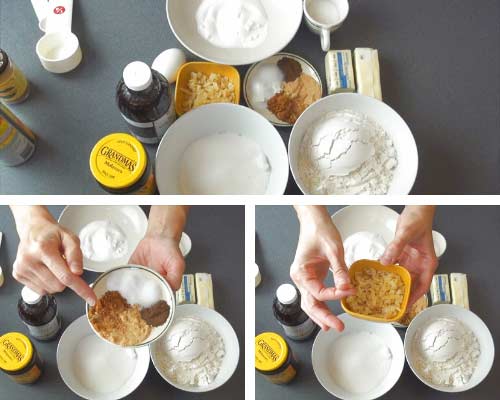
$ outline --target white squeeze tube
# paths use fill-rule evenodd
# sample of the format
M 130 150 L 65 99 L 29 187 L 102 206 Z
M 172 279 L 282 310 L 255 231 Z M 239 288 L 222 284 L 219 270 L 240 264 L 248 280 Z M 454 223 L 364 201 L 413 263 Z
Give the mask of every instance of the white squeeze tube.
M 71 32 L 72 24 L 73 0 L 49 0 L 48 6 L 48 10 L 45 27 L 47 32 Z
M 36 15 L 39 22 L 39 29 L 44 32 L 45 32 L 45 26 L 46 18 L 48 10 L 48 0 L 30 0 Z

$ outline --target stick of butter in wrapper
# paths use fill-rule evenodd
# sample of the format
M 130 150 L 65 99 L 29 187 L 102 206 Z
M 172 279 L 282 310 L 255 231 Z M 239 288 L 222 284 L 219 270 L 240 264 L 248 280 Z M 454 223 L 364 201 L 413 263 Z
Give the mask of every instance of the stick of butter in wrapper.
M 356 48 L 354 51 L 354 56 L 356 75 L 357 92 L 377 99 L 382 101 L 382 95 L 380 73 L 380 69 L 378 53 L 377 49 L 363 48 Z
M 433 305 L 442 304 L 450 304 L 451 302 L 450 289 L 448 275 L 446 274 L 438 274 L 433 277 L 430 289 L 430 292 Z
M 460 273 L 450 273 L 450 280 L 452 300 L 452 304 L 460 306 L 464 308 L 469 309 L 469 301 L 467 279 L 466 274 Z
M 326 53 L 325 60 L 326 77 L 328 94 L 351 92 L 355 92 L 355 86 L 354 71 L 352 61 L 352 54 L 351 50 L 331 50 Z
M 196 295 L 194 275 L 190 274 L 186 274 L 182 276 L 182 281 L 180 289 L 176 293 L 176 302 L 178 305 L 187 304 L 196 304 Z
M 196 273 L 195 276 L 196 287 L 197 303 L 199 305 L 205 306 L 209 308 L 214 309 L 213 285 L 212 282 L 211 274 L 205 273 Z

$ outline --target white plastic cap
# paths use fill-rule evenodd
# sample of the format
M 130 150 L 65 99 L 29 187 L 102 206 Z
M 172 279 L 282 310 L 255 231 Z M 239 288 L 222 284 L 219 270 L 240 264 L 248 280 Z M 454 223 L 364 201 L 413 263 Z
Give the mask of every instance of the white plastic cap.
M 29 288 L 25 286 L 22 290 L 21 295 L 24 302 L 28 304 L 35 304 L 39 302 L 41 300 L 42 296 Z
M 278 287 L 278 288 L 276 292 L 277 298 L 280 303 L 287 305 L 294 303 L 297 299 L 298 296 L 296 288 L 293 285 L 289 284 L 283 284 Z
M 150 67 L 146 63 L 139 61 L 135 61 L 128 64 L 125 68 L 123 72 L 123 77 L 125 85 L 130 89 L 134 91 L 141 91 L 147 89 L 151 85 L 152 81 L 152 73 Z

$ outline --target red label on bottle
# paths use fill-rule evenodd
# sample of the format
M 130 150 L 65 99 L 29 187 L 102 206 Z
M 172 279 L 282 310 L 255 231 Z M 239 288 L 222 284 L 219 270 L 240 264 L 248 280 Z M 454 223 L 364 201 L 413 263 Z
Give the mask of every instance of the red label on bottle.
M 58 6 L 54 8 L 53 12 L 56 14 L 63 14 L 65 11 L 65 7 L 63 6 Z

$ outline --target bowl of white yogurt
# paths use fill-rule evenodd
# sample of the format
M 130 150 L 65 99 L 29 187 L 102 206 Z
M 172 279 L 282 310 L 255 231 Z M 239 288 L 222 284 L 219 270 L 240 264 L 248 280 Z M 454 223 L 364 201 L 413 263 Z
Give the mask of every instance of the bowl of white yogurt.
M 83 398 L 91 400 L 118 400 L 131 394 L 142 382 L 145 377 L 149 367 L 150 360 L 148 348 L 127 349 L 105 342 L 94 333 L 85 315 L 83 315 L 71 323 L 61 336 L 57 348 L 57 367 L 64 382 L 74 393 Z
M 168 0 L 166 4 L 167 15 L 170 27 L 175 36 L 189 51 L 206 60 L 222 64 L 237 65 L 251 64 L 260 61 L 269 57 L 285 48 L 295 35 L 300 27 L 303 13 L 302 0 Z
M 345 313 L 338 316 L 345 324 L 345 331 L 339 332 L 333 329 L 319 332 L 314 342 L 311 355 L 313 370 L 320 384 L 331 394 L 340 399 L 357 400 L 371 400 L 381 397 L 390 390 L 398 381 L 403 370 L 405 361 L 403 343 L 396 329 L 391 324 L 384 324 L 358 319 Z
M 237 336 L 232 326 L 221 314 L 209 308 L 192 304 L 178 305 L 173 323 L 164 335 L 150 346 L 151 357 L 154 365 L 160 375 L 169 383 L 178 389 L 189 392 L 205 392 L 213 390 L 221 386 L 229 380 L 238 366 L 240 350 Z
M 282 195 L 285 191 L 289 175 L 288 159 L 285 144 L 275 127 L 265 118 L 254 110 L 238 105 L 226 103 L 217 103 L 199 107 L 183 115 L 172 124 L 165 134 L 157 150 L 155 172 L 158 189 L 161 195 Z
M 418 167 L 418 154 L 416 144 L 410 129 L 398 113 L 386 104 L 373 98 L 357 94 L 346 93 L 328 96 L 312 104 L 298 119 L 292 130 L 288 147 L 291 171 L 298 186 L 304 194 L 329 195 L 405 195 L 410 193 L 416 179 Z
M 406 332 L 404 343 L 406 358 L 411 369 L 418 378 L 428 386 L 438 391 L 454 393 L 470 390 L 484 380 L 492 368 L 495 352 L 493 338 L 486 324 L 474 313 L 464 308 L 449 304 L 442 304 L 427 308 L 415 317 L 411 322 Z
M 126 264 L 140 241 L 146 233 L 148 222 L 146 215 L 141 207 L 133 205 L 71 205 L 64 208 L 59 218 L 59 223 L 79 237 L 83 258 L 83 269 L 98 272 L 105 272 L 115 267 Z

